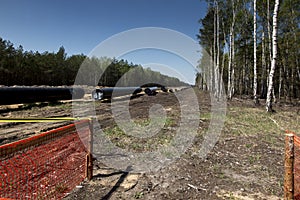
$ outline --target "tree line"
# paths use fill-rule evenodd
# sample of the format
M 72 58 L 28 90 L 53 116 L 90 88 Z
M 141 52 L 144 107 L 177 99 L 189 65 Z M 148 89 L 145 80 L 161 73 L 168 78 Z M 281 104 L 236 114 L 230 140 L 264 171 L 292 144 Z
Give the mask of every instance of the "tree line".
M 164 75 L 159 72 L 153 71 L 149 68 L 144 68 L 140 65 L 134 64 L 122 59 L 118 60 L 114 58 L 108 58 L 104 57 L 98 58 L 94 57 L 90 58 L 83 54 L 68 56 L 63 46 L 56 52 L 42 52 L 24 51 L 22 45 L 16 48 L 11 42 L 0 37 L 0 85 L 10 86 L 15 85 L 25 85 L 29 86 L 36 85 L 48 85 L 52 86 L 67 85 L 73 85 L 77 79 L 76 84 L 96 86 L 108 86 L 113 87 L 118 83 L 119 86 L 140 86 L 146 83 L 158 83 L 167 86 L 178 86 L 187 85 L 177 78 Z
M 204 18 L 199 20 L 200 26 L 198 37 L 200 44 L 207 54 L 203 53 L 199 66 L 202 73 L 197 73 L 196 83 L 200 88 L 210 90 L 217 96 L 225 92 L 229 100 L 235 95 L 251 95 L 257 104 L 258 99 L 266 99 L 271 102 L 282 101 L 291 101 L 292 98 L 300 98 L 300 0 L 277 0 L 273 1 L 267 0 L 206 0 L 208 5 L 208 9 Z M 224 83 L 224 89 L 220 82 L 221 77 Z M 267 109 L 271 110 L 271 106 Z

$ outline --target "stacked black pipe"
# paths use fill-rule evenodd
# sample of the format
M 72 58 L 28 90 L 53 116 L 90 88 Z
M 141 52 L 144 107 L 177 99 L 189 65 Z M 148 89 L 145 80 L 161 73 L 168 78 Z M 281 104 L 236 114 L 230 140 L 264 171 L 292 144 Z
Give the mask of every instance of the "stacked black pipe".
M 145 93 L 150 96 L 156 95 L 157 93 L 158 87 L 149 87 L 145 89 Z
M 75 88 L 69 87 L 65 88 L 49 87 L 0 87 L 0 104 L 2 105 L 15 104 L 25 103 L 44 102 L 50 102 L 62 100 L 67 100 L 78 99 L 83 98 L 83 97 L 85 93 L 83 89 L 81 88 Z
M 113 88 L 105 88 L 97 89 L 92 92 L 92 96 L 95 100 L 110 99 L 113 97 L 123 96 L 128 95 L 135 95 L 143 91 L 142 90 L 140 87 L 115 87 Z
M 93 99 L 97 100 L 110 99 L 114 97 L 129 95 L 135 95 L 142 92 L 143 90 L 141 87 L 115 87 L 111 88 L 107 88 L 95 89 L 92 93 L 92 95 Z M 148 87 L 144 89 L 144 92 L 149 96 L 156 95 L 158 90 L 160 89 L 161 90 L 164 92 L 168 92 L 168 89 L 163 86 L 151 86 L 153 87 Z

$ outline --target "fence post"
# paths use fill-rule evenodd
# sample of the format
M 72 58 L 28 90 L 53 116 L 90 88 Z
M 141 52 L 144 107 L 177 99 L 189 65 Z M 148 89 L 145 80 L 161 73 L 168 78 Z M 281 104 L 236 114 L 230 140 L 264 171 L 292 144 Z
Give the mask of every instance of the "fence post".
M 292 134 L 286 134 L 285 137 L 285 168 L 284 187 L 284 199 L 286 200 L 290 200 L 294 199 L 294 135 Z
M 92 155 L 93 149 L 93 143 L 94 127 L 94 122 L 95 118 L 90 118 L 89 121 L 89 127 L 90 131 L 88 143 L 88 147 L 87 160 L 87 166 L 86 175 L 89 181 L 90 180 L 91 180 L 93 176 L 93 159 Z

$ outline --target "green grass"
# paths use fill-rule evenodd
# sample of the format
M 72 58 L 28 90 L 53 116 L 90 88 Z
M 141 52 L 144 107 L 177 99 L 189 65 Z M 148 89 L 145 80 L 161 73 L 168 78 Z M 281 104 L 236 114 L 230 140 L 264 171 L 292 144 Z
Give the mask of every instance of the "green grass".
M 139 199 L 143 198 L 144 194 L 143 192 L 136 192 L 134 196 L 135 199 Z
M 212 119 L 211 118 L 211 113 L 209 112 L 203 112 L 205 113 L 200 113 L 200 120 L 204 121 Z
M 137 125 L 141 127 L 145 127 L 150 125 L 151 124 L 155 125 L 156 124 L 160 124 L 163 120 L 164 122 L 164 127 L 168 127 L 176 125 L 175 122 L 175 120 L 169 117 L 165 118 L 157 117 L 156 118 L 148 119 L 150 118 L 142 119 L 136 119 L 135 118 L 134 123 Z
M 108 136 L 113 136 L 115 137 L 124 136 L 126 135 L 122 129 L 117 126 L 113 126 L 113 127 L 106 128 L 104 131 L 104 133 Z
M 170 127 L 176 126 L 175 119 L 169 117 L 165 118 L 156 117 L 158 118 L 148 119 L 150 118 L 144 119 L 135 119 L 134 122 L 138 127 L 146 127 L 150 125 L 153 126 L 161 124 L 164 120 L 164 125 L 162 129 L 155 135 L 153 137 L 145 138 L 146 139 L 141 138 L 137 138 L 128 134 L 126 134 L 118 125 L 112 126 L 114 127 L 109 127 L 104 130 L 103 129 L 104 134 L 108 136 L 112 142 L 116 145 L 121 148 L 124 148 L 135 151 L 142 151 L 146 150 L 147 151 L 156 149 L 160 146 L 169 145 L 173 136 L 175 133 L 175 131 L 167 129 Z
M 135 124 L 142 127 L 146 127 L 146 126 L 150 125 L 151 121 L 152 120 L 148 118 L 146 119 L 135 119 L 134 122 Z
M 276 113 L 271 114 L 266 112 L 263 108 L 258 108 L 230 107 L 227 113 L 225 125 L 227 130 L 230 130 L 231 133 L 238 135 L 246 135 L 261 134 L 268 133 L 265 140 L 266 140 L 272 143 L 272 138 L 269 133 L 275 133 L 279 134 L 285 132 L 283 131 L 288 129 L 295 130 L 300 130 L 300 125 L 299 123 L 300 119 L 297 114 L 290 111 L 279 111 Z
M 261 140 L 271 145 L 276 145 L 278 142 L 278 134 L 283 135 L 285 130 L 298 131 L 300 134 L 300 117 L 296 112 L 290 111 L 281 111 L 279 110 L 275 113 L 267 113 L 262 107 L 258 108 L 246 107 L 238 107 L 228 107 L 222 134 L 229 134 L 233 136 L 259 136 Z M 127 134 L 120 128 L 116 125 L 105 129 L 104 132 L 117 146 L 131 150 L 138 151 L 145 151 L 154 150 L 163 146 L 172 144 L 172 140 L 176 132 L 176 128 L 178 119 L 173 117 L 167 116 L 166 119 L 158 117 L 151 119 L 147 118 L 141 119 L 134 119 L 134 122 L 137 126 L 144 127 L 151 125 L 159 124 L 163 121 L 165 122 L 163 128 L 154 136 L 147 138 L 136 138 Z M 200 114 L 200 120 L 205 123 L 199 126 L 198 134 L 201 135 L 206 132 L 208 124 L 213 116 L 210 112 L 204 112 Z M 244 146 L 248 149 L 252 149 L 254 144 L 251 142 L 247 142 Z M 249 162 L 255 163 L 259 158 L 249 158 Z

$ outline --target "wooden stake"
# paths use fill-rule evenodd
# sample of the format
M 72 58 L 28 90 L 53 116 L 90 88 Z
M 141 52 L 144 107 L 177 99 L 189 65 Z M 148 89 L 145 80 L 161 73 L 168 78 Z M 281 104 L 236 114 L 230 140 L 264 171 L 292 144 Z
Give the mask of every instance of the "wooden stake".
M 286 200 L 290 200 L 294 199 L 294 135 L 292 134 L 286 134 L 285 141 L 285 168 L 284 187 L 284 199 Z
M 96 119 L 92 118 L 89 121 L 89 126 L 90 132 L 89 137 L 88 148 L 88 152 L 86 158 L 87 165 L 85 166 L 87 166 L 86 173 L 86 177 L 89 179 L 87 180 L 91 180 L 93 176 L 93 159 L 92 155 L 93 149 L 93 142 L 94 126 L 94 120 Z

